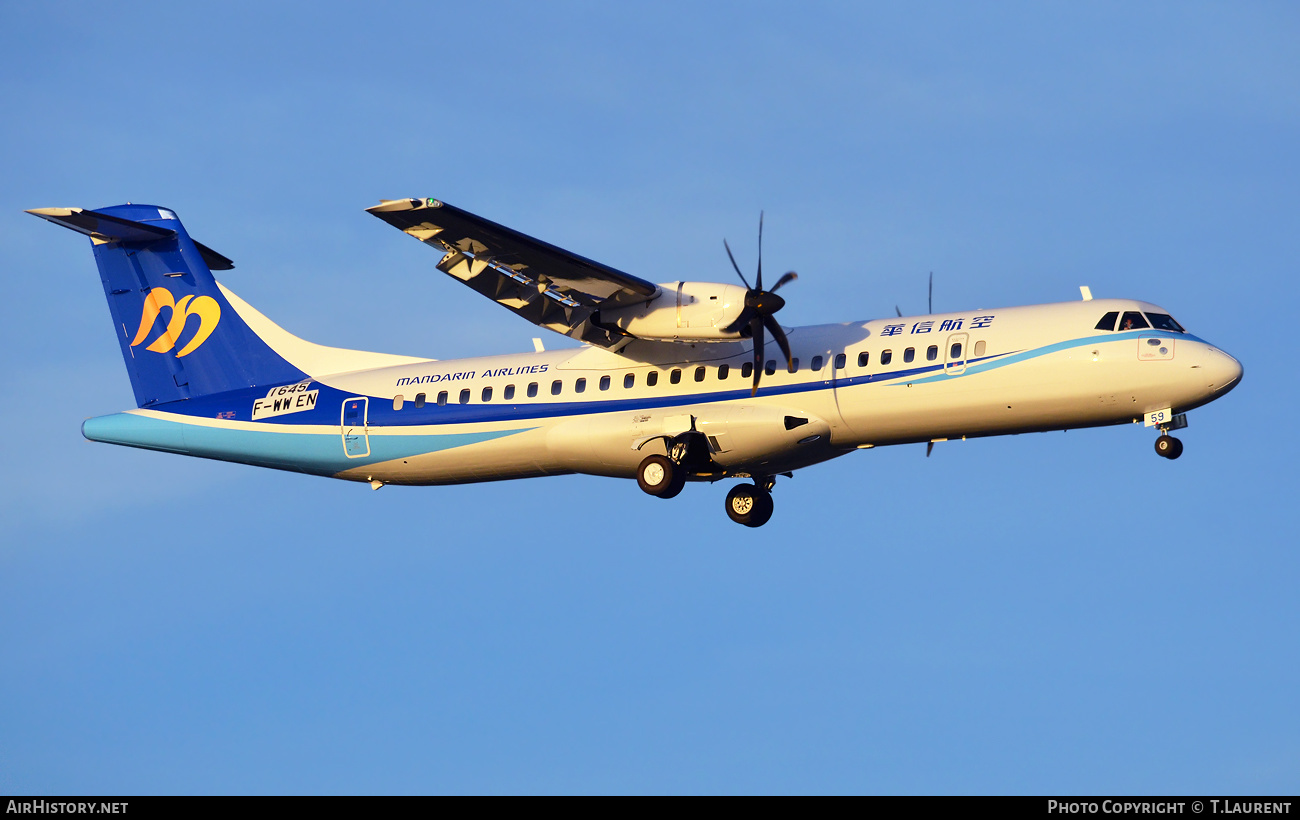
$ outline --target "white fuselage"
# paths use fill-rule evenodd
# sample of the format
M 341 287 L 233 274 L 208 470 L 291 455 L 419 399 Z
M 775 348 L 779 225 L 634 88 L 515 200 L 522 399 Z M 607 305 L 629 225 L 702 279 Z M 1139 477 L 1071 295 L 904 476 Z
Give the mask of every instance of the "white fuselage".
M 330 375 L 313 375 L 310 415 L 286 404 L 287 412 L 257 420 L 234 420 L 248 396 L 230 396 L 230 411 L 223 411 L 220 397 L 204 399 L 203 410 L 163 406 L 87 421 L 86 435 L 94 439 L 362 481 L 405 484 L 443 484 L 571 473 L 632 477 L 645 455 L 664 452 L 675 436 L 697 433 L 707 445 L 712 467 L 697 477 L 777 475 L 864 447 L 1133 422 L 1156 410 L 1186 411 L 1222 395 L 1242 377 L 1239 362 L 1195 336 L 1168 330 L 1098 331 L 1094 325 L 1108 311 L 1164 311 L 1151 304 L 1126 300 L 1085 301 L 796 328 L 787 331 L 797 369 L 789 373 L 771 342 L 765 352 L 771 363 L 752 397 L 749 341 L 685 344 L 634 342 L 619 354 L 595 347 L 445 361 L 418 360 Z

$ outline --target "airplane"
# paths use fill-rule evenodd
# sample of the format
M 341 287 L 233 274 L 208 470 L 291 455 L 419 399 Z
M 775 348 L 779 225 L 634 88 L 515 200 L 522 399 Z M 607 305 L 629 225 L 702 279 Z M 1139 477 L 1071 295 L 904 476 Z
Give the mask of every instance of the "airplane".
M 785 302 L 776 292 L 797 277 L 792 271 L 764 290 L 761 215 L 757 274 L 752 287 L 723 241 L 742 285 L 687 281 L 656 284 L 583 257 L 434 199 L 383 200 L 367 211 L 439 252 L 436 268 L 534 324 L 582 342 L 581 347 L 549 350 L 536 338 L 533 352 L 449 361 L 326 347 L 286 332 L 214 279 L 213 272 L 234 268 L 231 260 L 191 238 L 173 211 L 152 205 L 33 209 L 28 213 L 89 236 L 138 408 L 85 420 L 81 431 L 90 440 L 336 478 L 372 485 L 440 485 L 578 473 L 631 479 L 648 495 L 672 499 L 687 483 L 742 479 L 725 496 L 726 515 L 743 526 L 760 527 L 773 515 L 772 491 L 779 476 L 860 450 L 893 445 L 940 442 L 977 437 L 1137 423 L 1155 428 L 1157 454 L 1176 460 L 1184 447 L 1170 432 L 1186 426 L 1186 413 L 1226 394 L 1240 382 L 1244 368 L 1235 358 L 1185 329 L 1156 304 L 1124 299 L 1096 299 L 1082 286 L 1081 301 L 928 314 L 785 328 L 774 318 Z M 768 335 L 781 351 L 769 358 Z

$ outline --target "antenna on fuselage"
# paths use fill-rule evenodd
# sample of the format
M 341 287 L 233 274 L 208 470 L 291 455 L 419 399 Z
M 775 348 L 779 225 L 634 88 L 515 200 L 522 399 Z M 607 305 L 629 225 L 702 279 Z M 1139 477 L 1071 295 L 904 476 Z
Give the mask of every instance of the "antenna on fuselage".
M 927 308 L 927 313 L 933 313 L 933 272 L 931 271 L 929 275 L 929 282 Z M 900 307 L 896 304 L 895 308 L 897 317 L 901 317 L 902 315 Z

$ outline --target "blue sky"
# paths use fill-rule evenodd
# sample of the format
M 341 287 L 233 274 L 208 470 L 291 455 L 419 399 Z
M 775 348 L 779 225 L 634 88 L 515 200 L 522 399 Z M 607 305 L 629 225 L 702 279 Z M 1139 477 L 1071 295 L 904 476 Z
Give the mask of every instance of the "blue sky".
M 0 6 L 0 211 L 6 443 L 0 503 L 0 791 L 25 793 L 541 792 L 1292 793 L 1300 789 L 1295 510 L 1294 369 L 1286 364 L 1300 250 L 1300 14 L 1292 4 L 660 4 L 641 10 L 593 3 L 353 4 L 275 4 L 13 4 Z M 670 503 L 644 496 L 632 482 L 576 477 L 445 488 L 369 487 L 83 442 L 80 421 L 133 405 L 87 242 L 22 213 L 23 208 L 149 202 L 175 209 L 195 237 L 236 261 L 222 281 L 293 333 L 328 344 L 444 358 L 529 349 L 536 330 L 439 274 L 429 251 L 361 211 L 381 198 L 434 196 L 648 279 L 731 281 L 721 238 L 752 268 L 756 215 L 765 209 L 768 270 L 799 270 L 781 320 L 795 325 L 923 312 L 931 270 L 937 311 L 1073 300 L 1084 283 L 1097 295 L 1149 299 L 1244 362 L 1247 377 L 1228 398 L 1192 413 L 1179 462 L 1157 459 L 1150 430 L 1128 427 L 1015 437 L 859 452 L 779 484 L 773 522 L 750 532 L 724 518 L 722 486 L 692 486 Z

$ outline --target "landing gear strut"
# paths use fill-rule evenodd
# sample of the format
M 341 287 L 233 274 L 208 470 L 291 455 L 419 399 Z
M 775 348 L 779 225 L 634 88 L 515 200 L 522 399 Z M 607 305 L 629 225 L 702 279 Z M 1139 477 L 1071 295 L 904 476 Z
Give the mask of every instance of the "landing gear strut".
M 1163 434 L 1155 441 L 1155 449 L 1157 454 L 1171 460 L 1176 459 L 1183 453 L 1183 445 L 1181 440 L 1167 434 Z
M 735 522 L 752 528 L 762 526 L 771 518 L 774 507 L 769 488 L 771 481 L 758 484 L 743 483 L 735 486 L 727 493 L 725 509 L 728 515 Z
M 1183 451 L 1183 445 L 1180 440 L 1170 435 L 1171 431 L 1181 429 L 1188 426 L 1185 412 L 1169 417 L 1169 410 L 1148 413 L 1148 425 L 1155 423 L 1160 434 L 1155 443 L 1155 451 L 1159 456 L 1172 460 L 1179 458 Z

